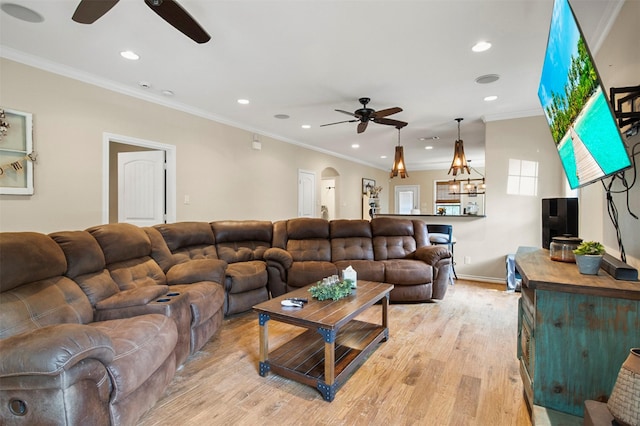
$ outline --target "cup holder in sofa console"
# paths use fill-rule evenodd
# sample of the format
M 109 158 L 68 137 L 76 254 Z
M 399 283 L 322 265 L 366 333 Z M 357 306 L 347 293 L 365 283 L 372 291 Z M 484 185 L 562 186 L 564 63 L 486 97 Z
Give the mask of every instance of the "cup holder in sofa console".
M 168 302 L 172 299 L 171 298 L 163 297 L 164 298 L 157 299 L 156 302 Z
M 171 292 L 169 293 L 165 296 L 172 297 L 177 296 L 181 294 L 178 292 Z
M 163 303 L 171 301 L 173 297 L 180 296 L 181 293 L 177 292 L 169 292 L 164 296 L 158 299 L 156 299 L 156 302 L 163 302 Z

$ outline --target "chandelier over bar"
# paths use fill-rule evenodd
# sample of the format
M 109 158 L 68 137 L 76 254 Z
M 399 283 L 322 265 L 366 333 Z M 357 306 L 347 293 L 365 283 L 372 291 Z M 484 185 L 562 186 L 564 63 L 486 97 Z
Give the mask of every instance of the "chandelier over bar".
M 460 137 L 460 123 L 464 118 L 457 118 L 455 119 L 458 123 L 458 138 L 455 142 L 454 151 L 454 155 L 450 169 L 448 174 L 453 174 L 455 177 L 458 173 L 463 174 L 465 169 L 468 174 L 471 174 L 464 152 L 463 142 Z
M 401 179 L 408 177 L 408 171 L 407 173 L 403 152 L 403 148 L 400 144 L 400 133 L 401 127 L 397 127 L 398 131 L 398 146 L 395 147 L 395 156 L 393 165 L 390 174 L 390 178 L 400 175 Z

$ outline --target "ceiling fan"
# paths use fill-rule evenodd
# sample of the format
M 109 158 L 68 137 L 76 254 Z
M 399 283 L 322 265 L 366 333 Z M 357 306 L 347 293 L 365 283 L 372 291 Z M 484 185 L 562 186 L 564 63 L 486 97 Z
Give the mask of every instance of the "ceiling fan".
M 361 133 L 365 131 L 368 125 L 369 121 L 373 121 L 374 123 L 393 126 L 399 129 L 406 126 L 408 123 L 402 121 L 386 118 L 388 116 L 403 111 L 402 108 L 396 107 L 389 108 L 382 110 L 376 111 L 366 106 L 370 102 L 370 98 L 363 97 L 358 100 L 362 104 L 362 108 L 352 112 L 336 109 L 335 111 L 340 112 L 355 117 L 354 119 L 331 123 L 321 125 L 320 127 L 350 122 L 360 122 L 357 127 L 357 133 Z
M 193 40 L 200 44 L 208 42 L 211 38 L 203 28 L 174 0 L 144 0 L 147 5 L 157 14 L 167 22 Z M 76 22 L 86 24 L 91 24 L 108 12 L 111 8 L 117 4 L 119 0 L 81 0 L 76 9 L 72 18 Z

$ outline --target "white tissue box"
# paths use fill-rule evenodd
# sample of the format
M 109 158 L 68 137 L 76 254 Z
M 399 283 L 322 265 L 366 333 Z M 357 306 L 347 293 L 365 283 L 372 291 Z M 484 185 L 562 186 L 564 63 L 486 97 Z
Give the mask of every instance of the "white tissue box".
M 352 280 L 352 288 L 356 288 L 357 286 L 357 271 L 355 270 L 350 266 L 348 268 L 343 270 L 342 272 L 343 278 L 343 280 Z

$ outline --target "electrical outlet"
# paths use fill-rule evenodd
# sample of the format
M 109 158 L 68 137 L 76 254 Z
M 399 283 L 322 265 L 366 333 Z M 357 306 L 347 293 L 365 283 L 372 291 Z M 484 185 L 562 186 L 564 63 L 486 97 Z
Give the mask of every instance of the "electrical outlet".
M 471 264 L 471 257 L 469 256 L 465 256 L 464 259 L 464 264 Z
M 189 205 L 190 203 L 190 197 L 189 195 L 185 195 L 184 198 L 184 203 L 185 205 Z

